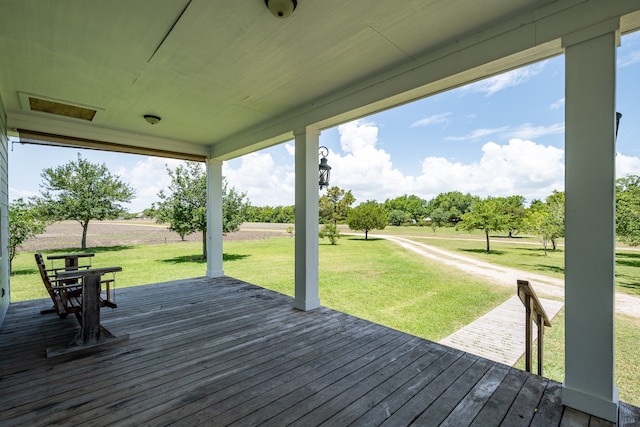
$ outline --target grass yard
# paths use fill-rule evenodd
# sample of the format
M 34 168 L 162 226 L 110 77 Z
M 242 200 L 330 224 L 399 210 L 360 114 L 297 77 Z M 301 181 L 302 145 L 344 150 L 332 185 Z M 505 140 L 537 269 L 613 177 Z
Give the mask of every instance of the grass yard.
M 321 244 L 319 248 L 320 258 L 319 282 L 321 303 L 325 306 L 416 335 L 433 340 L 439 340 L 503 302 L 516 291 L 497 287 L 492 287 L 484 282 L 445 267 L 404 250 L 385 240 L 353 238 L 344 236 L 337 245 Z M 231 242 L 225 245 L 225 256 L 240 259 L 224 264 L 225 274 L 251 282 L 288 295 L 293 295 L 293 250 L 293 238 L 283 237 L 250 243 L 251 257 L 244 257 L 248 252 L 247 242 Z
M 342 237 L 338 245 L 320 244 L 320 297 L 323 305 L 426 338 L 437 341 L 506 300 L 513 292 L 500 287 L 494 288 L 481 281 L 446 268 L 405 251 L 388 241 Z M 198 243 L 187 242 L 156 245 L 137 245 L 88 249 L 97 254 L 93 261 L 93 267 L 122 266 L 124 271 L 117 274 L 117 287 L 130 286 L 205 275 L 206 263 L 198 259 L 200 248 Z M 276 237 L 272 239 L 224 242 L 224 266 L 225 274 L 289 295 L 294 293 L 294 240 L 290 237 Z M 32 252 L 21 252 L 14 261 L 14 275 L 12 279 L 12 301 L 47 298 L 46 292 L 37 271 Z M 61 251 L 47 251 L 44 255 L 67 252 Z

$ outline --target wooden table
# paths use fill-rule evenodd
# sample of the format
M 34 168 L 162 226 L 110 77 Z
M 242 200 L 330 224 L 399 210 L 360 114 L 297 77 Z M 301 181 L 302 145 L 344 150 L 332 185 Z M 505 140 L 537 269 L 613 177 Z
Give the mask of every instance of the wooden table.
M 123 271 L 121 267 L 115 267 L 97 268 L 91 269 L 62 271 L 57 273 L 57 277 L 64 280 L 82 279 L 82 300 L 81 329 L 75 340 L 75 345 L 87 345 L 96 344 L 102 338 L 107 338 L 114 337 L 105 328 L 100 325 L 100 306 L 101 278 L 103 274 Z
M 96 255 L 93 253 L 78 253 L 74 254 L 51 255 L 47 256 L 47 260 L 57 260 L 64 259 L 65 263 L 65 270 L 77 270 L 79 266 L 79 258 L 92 257 Z

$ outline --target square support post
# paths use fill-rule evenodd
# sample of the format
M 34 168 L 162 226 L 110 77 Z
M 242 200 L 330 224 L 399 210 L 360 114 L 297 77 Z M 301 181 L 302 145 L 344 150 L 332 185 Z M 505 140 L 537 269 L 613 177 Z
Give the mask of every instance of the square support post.
M 223 238 L 222 215 L 222 198 L 223 192 L 222 161 L 215 159 L 208 159 L 206 163 L 207 191 L 207 234 L 206 238 L 207 256 L 207 267 L 206 276 L 211 278 L 223 276 Z
M 319 242 L 318 231 L 318 209 L 319 177 L 318 157 L 319 137 L 320 133 L 318 129 L 308 127 L 295 133 L 295 290 L 294 307 L 300 310 L 308 311 L 320 307 L 318 280 L 318 246 Z
M 562 391 L 562 403 L 566 405 L 613 422 L 617 422 L 618 394 L 615 384 L 614 348 L 615 254 L 615 121 L 616 53 L 619 21 L 614 19 L 563 38 L 566 62 L 565 139 L 565 305 L 565 378 Z

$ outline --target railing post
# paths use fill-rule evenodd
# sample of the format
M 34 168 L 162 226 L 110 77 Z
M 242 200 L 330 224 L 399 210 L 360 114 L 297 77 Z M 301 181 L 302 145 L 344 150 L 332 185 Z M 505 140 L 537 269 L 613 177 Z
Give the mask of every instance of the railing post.
M 541 376 L 543 375 L 543 352 L 544 344 L 543 346 L 544 326 L 544 322 L 541 315 L 538 312 L 537 316 L 538 334 L 538 375 Z
M 532 324 L 534 321 L 538 329 L 537 337 L 538 341 L 538 375 L 542 376 L 543 368 L 543 343 L 544 327 L 552 325 L 538 298 L 528 281 L 517 280 L 517 291 L 518 295 L 525 307 L 525 368 L 527 372 L 532 372 L 532 357 L 533 337 Z
M 524 302 L 525 308 L 525 368 L 527 372 L 532 372 L 532 319 L 531 300 L 530 296 L 526 293 Z

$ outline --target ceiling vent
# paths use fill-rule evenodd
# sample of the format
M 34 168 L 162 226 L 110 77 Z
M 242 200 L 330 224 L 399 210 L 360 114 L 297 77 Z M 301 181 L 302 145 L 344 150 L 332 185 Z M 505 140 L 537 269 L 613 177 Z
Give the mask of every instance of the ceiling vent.
M 24 93 L 20 93 L 21 103 L 24 109 L 66 117 L 90 122 L 93 121 L 99 109 L 66 102 Z

